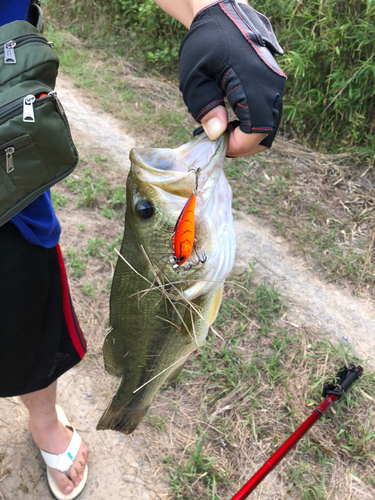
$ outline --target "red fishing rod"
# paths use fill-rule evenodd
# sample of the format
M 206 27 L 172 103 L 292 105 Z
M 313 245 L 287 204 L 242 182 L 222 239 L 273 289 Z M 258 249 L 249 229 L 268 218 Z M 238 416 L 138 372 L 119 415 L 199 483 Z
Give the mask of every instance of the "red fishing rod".
M 261 468 L 242 488 L 231 500 L 244 500 L 277 465 L 308 431 L 321 416 L 332 406 L 335 401 L 340 399 L 349 388 L 363 373 L 363 368 L 360 366 L 352 366 L 349 368 L 343 367 L 338 373 L 334 383 L 325 385 L 323 391 L 323 395 L 326 399 L 314 411 L 310 416 L 280 447 L 267 461 Z

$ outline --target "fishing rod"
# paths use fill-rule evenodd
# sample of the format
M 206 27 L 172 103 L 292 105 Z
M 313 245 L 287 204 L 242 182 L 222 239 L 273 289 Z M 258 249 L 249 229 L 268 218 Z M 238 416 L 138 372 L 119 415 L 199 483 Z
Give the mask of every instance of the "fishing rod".
M 340 369 L 335 378 L 335 382 L 324 386 L 322 395 L 325 399 L 313 412 L 305 421 L 280 447 L 267 461 L 258 471 L 242 488 L 231 500 L 244 500 L 277 465 L 308 431 L 321 416 L 332 406 L 335 401 L 340 399 L 343 395 L 350 387 L 363 373 L 363 367 L 353 365 L 349 368 L 344 367 Z

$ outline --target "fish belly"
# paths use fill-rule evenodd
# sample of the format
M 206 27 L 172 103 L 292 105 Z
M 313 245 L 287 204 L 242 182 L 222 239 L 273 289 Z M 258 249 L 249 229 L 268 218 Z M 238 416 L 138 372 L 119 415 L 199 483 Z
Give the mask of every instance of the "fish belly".
M 222 294 L 222 285 L 188 303 L 181 293 L 179 297 L 177 290 L 172 284 L 161 286 L 156 282 L 152 286 L 119 257 L 113 281 L 110 304 L 110 321 L 111 329 L 104 342 L 103 351 L 106 370 L 122 379 L 116 394 L 97 425 L 98 430 L 111 429 L 126 433 L 133 432 L 147 411 L 154 397 L 162 385 L 176 377 L 190 354 L 202 345 L 207 335 L 208 329 L 215 319 L 221 302 Z M 152 277 L 146 261 L 133 264 L 135 268 L 152 282 Z

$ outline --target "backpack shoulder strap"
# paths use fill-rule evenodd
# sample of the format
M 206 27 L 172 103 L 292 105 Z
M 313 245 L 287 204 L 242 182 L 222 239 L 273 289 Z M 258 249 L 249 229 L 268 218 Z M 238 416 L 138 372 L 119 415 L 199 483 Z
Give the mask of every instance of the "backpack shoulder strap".
M 29 11 L 28 9 L 29 22 L 33 25 L 34 25 L 41 33 L 43 28 L 43 24 L 42 11 L 40 5 L 40 0 L 31 0 L 30 2 Z

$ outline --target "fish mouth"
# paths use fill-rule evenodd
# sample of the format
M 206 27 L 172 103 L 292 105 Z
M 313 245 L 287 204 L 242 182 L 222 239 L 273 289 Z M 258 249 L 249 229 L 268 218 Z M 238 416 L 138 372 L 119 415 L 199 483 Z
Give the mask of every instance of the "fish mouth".
M 200 168 L 200 182 L 204 183 L 210 176 L 212 172 L 223 165 L 229 140 L 229 134 L 226 132 L 215 141 L 211 141 L 204 132 L 200 134 L 190 142 L 174 149 L 168 148 L 158 148 L 132 149 L 130 153 L 130 158 L 132 165 L 132 171 L 142 182 L 146 182 L 167 191 L 170 191 L 179 196 L 189 197 L 195 186 L 196 178 L 195 171 Z

